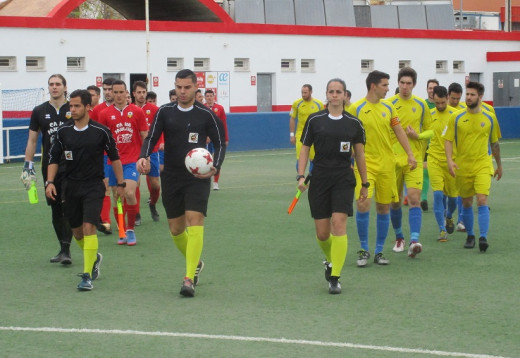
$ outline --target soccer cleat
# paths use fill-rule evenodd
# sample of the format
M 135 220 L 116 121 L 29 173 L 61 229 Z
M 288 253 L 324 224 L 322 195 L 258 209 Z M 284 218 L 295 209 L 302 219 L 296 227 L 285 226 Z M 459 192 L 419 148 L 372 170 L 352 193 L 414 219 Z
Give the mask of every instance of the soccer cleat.
M 50 261 L 52 263 L 60 263 L 63 265 L 68 265 L 72 264 L 72 262 L 71 257 L 69 253 L 62 252 L 60 251 L 57 255 L 51 258 Z
M 479 240 L 479 246 L 480 252 L 486 252 L 487 248 L 488 250 L 489 245 L 486 238 L 484 237 L 480 237 Z
M 185 297 L 194 297 L 195 290 L 194 289 L 194 284 L 192 280 L 190 278 L 186 277 L 185 276 L 183 283 L 182 288 L 181 286 L 180 294 Z
M 465 245 L 464 243 L 464 248 L 469 249 L 471 249 L 475 247 L 475 236 L 473 235 L 468 235 L 466 241 Z
M 329 286 L 329 293 L 332 294 L 340 294 L 341 292 L 341 285 L 339 281 L 339 277 L 337 276 L 332 276 L 330 277 Z
M 108 235 L 112 234 L 111 227 L 110 223 L 100 223 L 97 228 L 98 230 L 106 235 Z
M 100 266 L 103 258 L 102 254 L 98 252 L 96 261 L 94 263 L 92 271 L 92 281 L 97 280 L 95 279 L 99 278 L 100 272 Z
M 137 244 L 136 237 L 134 230 L 127 230 L 126 233 L 126 242 L 128 246 L 134 246 Z
M 403 204 L 404 206 L 408 206 L 408 198 L 406 195 L 403 200 Z
M 415 258 L 417 254 L 421 253 L 422 251 L 422 245 L 418 242 L 411 242 L 408 251 L 408 256 L 412 258 Z
M 142 221 L 140 213 L 136 213 L 135 226 L 139 226 L 141 225 Z
M 405 242 L 404 238 L 401 237 L 396 239 L 395 244 L 393 248 L 393 251 L 397 253 L 399 252 L 403 252 L 404 250 Z
M 452 234 L 453 233 L 455 229 L 455 225 L 453 219 L 454 218 L 446 218 L 445 227 L 446 225 L 446 230 L 448 234 Z
M 125 237 L 121 238 L 119 238 L 117 242 L 118 245 L 126 245 L 127 242 L 127 238 Z
M 152 219 L 156 222 L 159 221 L 159 216 L 160 218 L 158 211 L 157 213 L 156 205 L 154 204 L 149 204 L 149 206 L 151 214 Z
M 332 264 L 325 260 L 323 262 L 325 269 L 325 279 L 328 283 L 330 280 L 330 279 L 332 271 Z
M 428 210 L 428 201 L 426 200 L 424 200 L 420 202 L 420 205 L 423 212 L 427 212 Z
M 380 265 L 387 265 L 391 262 L 389 260 L 384 257 L 382 253 L 379 253 L 375 255 L 374 259 L 374 263 Z
M 360 250 L 359 252 L 358 250 L 358 255 L 357 266 L 359 267 L 363 267 L 367 266 L 368 262 L 369 257 L 370 259 L 370 254 L 368 251 L 364 250 Z
M 466 232 L 466 229 L 464 224 L 462 223 L 464 222 L 458 222 L 456 227 L 456 231 L 459 232 Z
M 437 241 L 442 242 L 447 242 L 448 240 L 447 235 L 448 233 L 444 230 L 440 232 L 440 235 L 438 239 L 437 240 Z
M 213 182 L 213 190 L 219 190 L 219 186 L 217 182 Z
M 77 275 L 82 278 L 82 281 L 78 284 L 77 289 L 81 291 L 89 291 L 93 289 L 93 284 L 92 286 L 91 278 L 89 273 L 82 273 Z
M 193 282 L 195 287 L 198 283 L 199 281 L 199 276 L 202 271 L 204 268 L 204 261 L 201 260 L 200 259 L 196 269 Z

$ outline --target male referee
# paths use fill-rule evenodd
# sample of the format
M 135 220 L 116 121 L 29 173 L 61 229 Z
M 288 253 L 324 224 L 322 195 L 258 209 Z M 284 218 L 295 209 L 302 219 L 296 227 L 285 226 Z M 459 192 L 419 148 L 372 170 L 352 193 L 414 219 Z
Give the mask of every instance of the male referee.
M 54 182 L 60 162 L 60 158 L 64 155 L 65 159 L 65 165 L 64 182 L 62 186 L 64 203 L 64 212 L 70 223 L 73 235 L 77 243 L 83 251 L 84 261 L 84 269 L 81 275 L 82 279 L 77 288 L 82 291 L 89 291 L 93 289 L 92 281 L 99 277 L 99 267 L 103 256 L 97 252 L 98 246 L 98 240 L 96 232 L 105 195 L 104 174 L 104 155 L 105 151 L 112 162 L 112 166 L 117 180 L 117 197 L 124 196 L 123 170 L 115 142 L 109 129 L 89 119 L 89 111 L 91 104 L 91 94 L 86 90 L 76 90 L 70 94 L 70 105 L 73 121 L 67 122 L 58 128 L 50 149 L 47 179 L 45 185 L 47 197 L 54 200 L 58 194 Z
M 164 170 L 161 174 L 163 204 L 167 215 L 169 227 L 174 243 L 186 259 L 186 272 L 180 294 L 186 297 L 194 297 L 194 287 L 198 282 L 198 275 L 205 265 L 200 259 L 203 243 L 204 219 L 206 215 L 210 189 L 210 177 L 218 173 L 224 159 L 225 151 L 225 131 L 222 123 L 209 108 L 200 103 L 195 101 L 197 86 L 197 78 L 193 71 L 185 69 L 178 72 L 175 79 L 175 85 L 178 101 L 161 106 L 143 144 L 140 157 L 137 163 L 137 169 L 145 175 L 150 169 L 149 157 L 161 135 L 164 134 Z M 211 171 L 204 175 L 193 175 L 186 170 L 184 162 L 186 154 L 193 148 L 205 148 L 207 136 L 214 144 L 214 162 Z

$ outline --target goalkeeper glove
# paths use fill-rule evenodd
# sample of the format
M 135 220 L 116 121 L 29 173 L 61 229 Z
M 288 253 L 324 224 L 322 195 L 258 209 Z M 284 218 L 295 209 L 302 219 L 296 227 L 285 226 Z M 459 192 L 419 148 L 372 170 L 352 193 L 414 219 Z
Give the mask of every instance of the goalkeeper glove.
M 32 161 L 25 161 L 24 164 L 23 170 L 20 178 L 26 189 L 27 190 L 29 190 L 31 186 L 31 182 L 36 182 L 37 180 Z

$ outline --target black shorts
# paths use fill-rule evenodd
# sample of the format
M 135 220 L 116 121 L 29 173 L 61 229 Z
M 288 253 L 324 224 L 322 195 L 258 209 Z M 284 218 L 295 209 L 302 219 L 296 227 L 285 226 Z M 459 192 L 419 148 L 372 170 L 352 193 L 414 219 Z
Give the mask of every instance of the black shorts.
M 59 204 L 61 205 L 62 201 L 62 186 L 64 179 L 64 172 L 58 172 L 55 177 L 53 182 L 56 189 L 57 195 L 56 193 L 55 199 L 51 199 L 46 196 L 45 196 L 47 204 L 48 206 Z M 43 174 L 43 182 L 45 183 L 47 180 L 47 174 L 46 170 L 42 170 Z
M 308 197 L 310 206 L 311 216 L 315 219 L 321 219 L 330 218 L 334 212 L 345 213 L 349 216 L 353 216 L 353 202 L 356 183 L 355 177 L 351 168 L 339 170 L 334 170 L 318 169 L 315 167 L 310 181 Z
M 210 179 L 197 179 L 188 173 L 182 174 L 165 170 L 161 174 L 162 199 L 168 219 L 172 219 L 184 215 L 186 210 L 199 212 L 206 216 L 208 203 L 210 192 Z
M 105 186 L 103 180 L 95 180 L 86 182 L 68 181 L 64 182 L 62 188 L 64 195 L 64 215 L 69 221 L 71 228 L 81 227 L 84 222 L 96 225 L 99 223 L 105 192 Z

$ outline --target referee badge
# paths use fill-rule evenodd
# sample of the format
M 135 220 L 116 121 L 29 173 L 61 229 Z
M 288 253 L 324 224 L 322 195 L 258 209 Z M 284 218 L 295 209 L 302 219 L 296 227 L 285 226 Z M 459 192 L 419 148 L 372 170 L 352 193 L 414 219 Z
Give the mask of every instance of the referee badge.
M 350 142 L 341 142 L 340 145 L 340 152 L 350 152 Z
M 198 138 L 199 134 L 197 133 L 189 133 L 189 137 L 188 142 L 191 143 L 198 143 Z
M 72 151 L 64 151 L 65 159 L 68 160 L 73 160 L 73 158 Z

